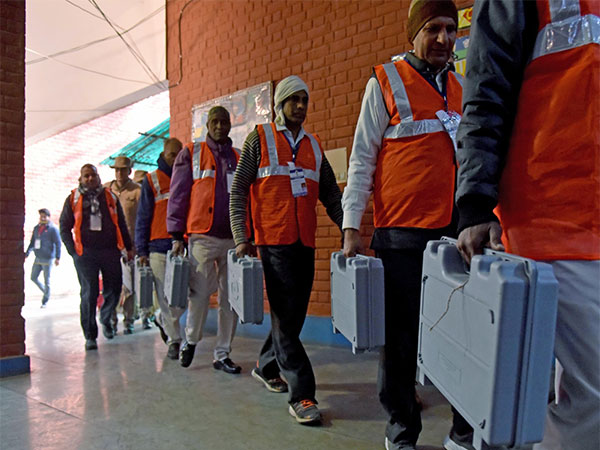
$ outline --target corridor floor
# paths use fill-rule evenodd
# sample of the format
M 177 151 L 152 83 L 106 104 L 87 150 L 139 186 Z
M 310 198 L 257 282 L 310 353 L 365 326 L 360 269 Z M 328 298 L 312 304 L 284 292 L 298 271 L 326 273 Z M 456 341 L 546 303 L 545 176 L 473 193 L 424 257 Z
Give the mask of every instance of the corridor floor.
M 324 419 L 322 426 L 304 426 L 297 424 L 287 411 L 287 394 L 272 394 L 249 375 L 262 341 L 257 339 L 236 337 L 232 359 L 243 367 L 241 375 L 229 375 L 211 368 L 214 335 L 208 333 L 198 346 L 191 366 L 184 370 L 178 362 L 166 359 L 166 349 L 156 328 L 144 331 L 138 320 L 134 335 L 124 336 L 120 327 L 118 337 L 111 341 L 98 337 L 98 351 L 85 352 L 83 336 L 79 325 L 78 298 L 71 294 L 52 298 L 47 309 L 40 309 L 38 296 L 29 294 L 22 313 L 26 320 L 26 353 L 31 359 L 31 374 L 0 379 L 0 450 L 38 449 L 51 450 L 125 449 L 162 450 L 197 449 L 256 450 L 287 449 L 383 449 L 385 415 L 377 400 L 376 383 L 377 354 L 355 355 L 347 348 L 306 345 L 317 378 L 317 397 Z M 423 413 L 423 430 L 418 444 L 420 450 L 438 450 L 450 426 L 450 407 L 434 387 L 418 387 L 425 406 Z

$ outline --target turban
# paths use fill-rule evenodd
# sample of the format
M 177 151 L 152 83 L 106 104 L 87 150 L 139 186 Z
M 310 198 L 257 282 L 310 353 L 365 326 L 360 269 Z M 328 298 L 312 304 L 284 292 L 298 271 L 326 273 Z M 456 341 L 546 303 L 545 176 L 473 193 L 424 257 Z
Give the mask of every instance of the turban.
M 300 91 L 304 91 L 309 95 L 309 89 L 305 82 L 297 76 L 293 75 L 287 77 L 280 81 L 276 87 L 274 96 L 275 110 L 276 115 L 275 122 L 280 125 L 285 125 L 285 118 L 283 112 L 283 103 L 287 98 L 296 92 Z

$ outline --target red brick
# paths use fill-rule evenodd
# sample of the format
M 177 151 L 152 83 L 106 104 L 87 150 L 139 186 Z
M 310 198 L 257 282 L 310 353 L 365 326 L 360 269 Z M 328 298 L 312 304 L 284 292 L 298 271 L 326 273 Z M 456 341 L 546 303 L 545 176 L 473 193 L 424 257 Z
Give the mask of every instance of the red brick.
M 0 358 L 3 358 L 13 356 L 19 356 L 25 354 L 25 346 L 24 341 L 20 343 L 10 343 L 4 344 L 3 342 L 0 346 Z

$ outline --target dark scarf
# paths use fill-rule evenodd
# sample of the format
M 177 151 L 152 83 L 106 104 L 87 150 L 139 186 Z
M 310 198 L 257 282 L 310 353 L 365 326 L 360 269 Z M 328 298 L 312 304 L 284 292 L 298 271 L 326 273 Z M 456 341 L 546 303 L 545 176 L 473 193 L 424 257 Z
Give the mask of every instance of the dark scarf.
M 86 208 L 89 204 L 90 208 L 90 215 L 101 215 L 100 210 L 100 203 L 98 198 L 104 192 L 104 188 L 100 183 L 97 188 L 91 189 L 80 183 L 78 190 L 83 198 L 83 207 Z

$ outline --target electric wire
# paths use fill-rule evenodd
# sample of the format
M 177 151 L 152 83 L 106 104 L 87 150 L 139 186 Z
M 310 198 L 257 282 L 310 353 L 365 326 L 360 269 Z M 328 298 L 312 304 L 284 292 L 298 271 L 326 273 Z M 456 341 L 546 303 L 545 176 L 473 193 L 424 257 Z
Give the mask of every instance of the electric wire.
M 182 39 L 181 24 L 184 11 L 194 0 L 188 0 L 186 4 L 181 8 L 178 23 L 178 33 L 179 55 L 179 78 L 178 82 L 172 85 L 169 85 L 169 88 L 173 88 L 179 86 L 182 81 L 183 77 L 183 66 L 182 43 Z
M 88 72 L 93 73 L 115 79 L 143 84 L 147 86 L 154 85 L 146 81 L 137 80 L 120 77 L 101 72 L 91 69 L 86 68 L 65 62 L 55 58 L 48 56 L 26 47 L 25 50 L 47 59 L 50 59 L 58 63 L 77 69 Z
M 118 38 L 118 36 L 114 35 L 109 36 L 85 43 L 78 46 L 67 49 L 46 56 L 54 58 L 55 57 L 83 50 L 97 44 L 110 40 Z M 163 5 L 153 12 L 130 27 L 124 30 L 121 34 L 126 34 L 152 18 L 162 11 L 166 7 Z M 26 65 L 30 65 L 45 61 L 48 57 L 43 57 L 45 58 L 40 58 L 29 61 L 26 62 Z
M 147 63 L 142 56 L 137 53 L 116 28 L 108 18 L 100 7 L 95 0 L 87 0 L 98 10 L 105 20 L 109 25 L 115 32 L 130 51 L 135 58 L 140 64 L 149 77 L 159 84 L 164 87 L 162 80 L 155 74 Z
M 104 12 L 96 2 L 95 0 L 88 0 L 100 13 L 108 24 L 115 32 L 129 50 L 130 52 L 142 67 L 146 74 L 157 83 L 162 84 L 162 81 L 154 73 L 143 57 L 135 51 L 132 47 L 109 19 Z
M 65 0 L 66 2 L 79 9 L 80 9 L 90 15 L 101 20 L 104 20 L 101 16 L 97 15 L 92 12 L 73 2 L 69 0 Z

